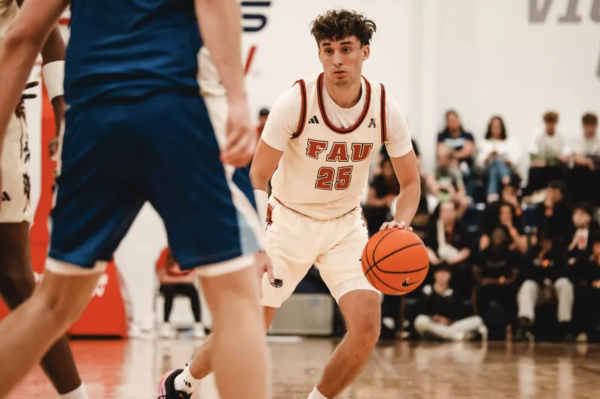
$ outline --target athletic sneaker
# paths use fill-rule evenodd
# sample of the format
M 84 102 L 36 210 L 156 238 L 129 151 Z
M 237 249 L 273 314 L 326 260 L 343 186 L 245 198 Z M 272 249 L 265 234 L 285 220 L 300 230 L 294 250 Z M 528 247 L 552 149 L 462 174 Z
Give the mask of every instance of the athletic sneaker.
M 159 394 L 157 399 L 191 399 L 192 395 L 193 394 L 189 394 L 184 391 L 179 391 L 175 390 L 174 383 L 176 377 L 183 372 L 183 369 L 176 369 L 168 372 L 163 376 L 159 385 Z

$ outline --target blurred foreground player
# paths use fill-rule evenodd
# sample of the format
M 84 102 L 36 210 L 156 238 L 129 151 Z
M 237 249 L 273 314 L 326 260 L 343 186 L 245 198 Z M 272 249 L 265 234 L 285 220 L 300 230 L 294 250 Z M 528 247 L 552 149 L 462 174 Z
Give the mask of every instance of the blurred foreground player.
M 318 54 L 324 70 L 318 77 L 300 81 L 282 95 L 271 111 L 256 152 L 251 171 L 251 175 L 260 214 L 267 219 L 267 252 L 273 263 L 273 275 L 263 276 L 262 297 L 267 328 L 271 324 L 276 310 L 291 294 L 312 265 L 317 264 L 324 281 L 337 301 L 345 318 L 348 333 L 338 347 L 326 367 L 321 380 L 310 395 L 309 399 L 335 398 L 356 379 L 369 357 L 379 337 L 381 312 L 380 294 L 369 284 L 361 269 L 361 256 L 368 239 L 367 230 L 361 218 L 360 202 L 368 182 L 369 164 L 379 145 L 385 144 L 401 187 L 394 222 L 384 224 L 382 228 L 407 227 L 413 219 L 420 200 L 420 185 L 417 159 L 412 148 L 409 129 L 401 109 L 393 99 L 386 95 L 383 85 L 361 78 L 362 64 L 370 55 L 370 43 L 376 25 L 358 13 L 336 9 L 321 15 L 312 23 L 312 32 L 318 44 Z M 201 351 L 175 382 L 175 388 L 190 395 L 196 381 L 214 370 L 213 339 L 208 339 Z M 273 175 L 273 195 L 268 199 L 267 184 Z
M 53 228 L 43 281 L 32 297 L 0 324 L 0 399 L 4 397 L 81 314 L 113 253 L 144 203 L 149 200 L 163 219 L 174 255 L 183 270 L 197 268 L 213 318 L 215 351 L 212 363 L 221 399 L 264 399 L 268 397 L 266 347 L 259 303 L 259 283 L 253 265 L 261 240 L 260 225 L 254 206 L 254 196 L 248 175 L 234 169 L 249 164 L 255 144 L 255 133 L 249 121 L 240 50 L 241 31 L 239 7 L 235 0 L 72 0 L 71 35 L 66 57 L 65 98 L 68 106 L 55 206 L 52 212 Z M 66 0 L 27 0 L 5 40 L 0 57 L 0 142 L 4 142 L 5 132 L 41 46 L 70 2 Z M 209 62 L 203 43 L 210 49 L 215 66 Z M 264 254 L 256 256 L 263 264 L 268 260 Z M 199 71 L 198 53 L 203 50 Z
M 30 199 L 31 186 L 29 170 L 30 156 L 24 101 L 21 101 L 10 116 L 5 136 L 2 157 L 2 204 L 0 210 L 0 293 L 7 306 L 13 310 L 31 296 L 36 285 L 31 264 L 30 249 L 30 230 L 34 209 Z M 53 345 L 42 359 L 41 365 L 62 399 L 87 399 L 87 392 L 78 374 L 67 339 L 63 336 Z M 44 77 L 50 98 L 53 105 L 58 136 L 64 115 L 63 83 L 65 48 L 59 29 L 55 28 L 50 34 L 41 50 Z M 0 47 L 3 42 L 8 30 L 16 18 L 23 0 L 0 0 Z M 20 100 L 36 97 L 30 94 L 24 94 Z

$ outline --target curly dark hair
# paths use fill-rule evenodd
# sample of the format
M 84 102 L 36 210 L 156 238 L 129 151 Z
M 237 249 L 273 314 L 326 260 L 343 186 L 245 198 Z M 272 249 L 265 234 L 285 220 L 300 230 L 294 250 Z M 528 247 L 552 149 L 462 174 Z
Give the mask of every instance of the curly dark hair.
M 311 33 L 315 38 L 318 45 L 324 40 L 338 41 L 345 38 L 353 36 L 357 37 L 362 46 L 370 44 L 373 34 L 376 30 L 376 24 L 371 20 L 367 19 L 365 15 L 352 11 L 342 9 L 340 10 L 330 10 L 325 13 L 318 16 L 311 24 Z

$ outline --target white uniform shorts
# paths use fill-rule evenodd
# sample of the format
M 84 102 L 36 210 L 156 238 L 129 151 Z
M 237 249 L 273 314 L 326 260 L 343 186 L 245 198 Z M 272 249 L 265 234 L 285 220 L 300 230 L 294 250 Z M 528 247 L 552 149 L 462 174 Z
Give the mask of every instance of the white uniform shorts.
M 361 256 L 368 239 L 368 232 L 363 222 L 359 208 L 341 217 L 326 221 L 316 220 L 285 207 L 271 196 L 269 206 L 266 237 L 266 250 L 272 261 L 276 283 L 271 285 L 265 273 L 262 284 L 262 305 L 277 308 L 292 295 L 296 287 L 312 266 L 316 264 L 322 278 L 337 302 L 348 292 L 356 290 L 368 290 L 377 292 L 369 283 L 363 273 L 361 263 Z
M 31 203 L 31 188 L 29 170 L 30 153 L 29 149 L 28 136 L 23 104 L 20 104 L 17 110 L 11 119 L 6 133 L 2 156 L 2 201 L 0 209 L 0 223 L 20 223 L 24 221 L 32 222 L 33 217 L 33 207 Z

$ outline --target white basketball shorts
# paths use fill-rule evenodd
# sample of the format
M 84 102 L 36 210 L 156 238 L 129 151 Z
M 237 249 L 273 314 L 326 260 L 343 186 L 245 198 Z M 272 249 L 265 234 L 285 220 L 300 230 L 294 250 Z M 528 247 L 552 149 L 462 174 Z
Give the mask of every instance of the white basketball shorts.
M 271 196 L 269 203 L 268 225 L 266 235 L 266 250 L 272 261 L 276 282 L 272 285 L 265 274 L 262 284 L 262 305 L 277 308 L 289 298 L 312 265 L 316 265 L 323 280 L 326 284 L 335 300 L 339 302 L 340 298 L 347 293 L 356 290 L 368 290 L 377 292 L 369 283 L 363 273 L 361 263 L 362 252 L 368 240 L 368 232 L 363 222 L 359 208 L 341 217 L 326 221 L 316 220 L 285 207 Z
M 33 218 L 33 207 L 31 203 L 31 187 L 29 171 L 30 152 L 29 148 L 27 128 L 25 120 L 24 107 L 21 103 L 9 123 L 3 148 L 1 164 L 2 170 L 2 201 L 0 209 L 0 223 L 20 223 L 26 221 L 31 222 Z

